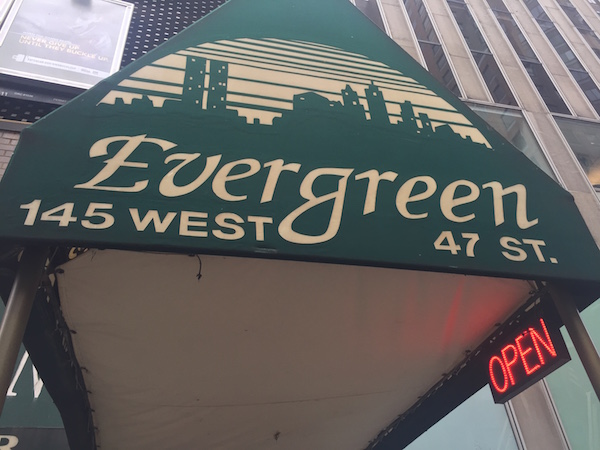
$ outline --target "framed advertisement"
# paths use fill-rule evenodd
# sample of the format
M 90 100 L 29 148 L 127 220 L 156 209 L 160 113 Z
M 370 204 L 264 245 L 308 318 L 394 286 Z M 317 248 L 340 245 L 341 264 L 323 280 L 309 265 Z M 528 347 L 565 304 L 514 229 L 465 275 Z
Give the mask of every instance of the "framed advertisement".
M 80 88 L 88 88 L 119 69 L 126 38 L 133 11 L 133 5 L 119 0 L 66 1 L 58 8 L 54 0 L 15 0 L 0 31 L 0 73 L 25 78 Z

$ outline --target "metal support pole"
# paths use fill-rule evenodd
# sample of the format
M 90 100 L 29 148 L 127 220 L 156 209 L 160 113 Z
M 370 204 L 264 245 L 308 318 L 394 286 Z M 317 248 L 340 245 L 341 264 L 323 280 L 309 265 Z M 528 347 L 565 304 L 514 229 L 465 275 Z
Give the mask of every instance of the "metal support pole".
M 571 338 L 598 399 L 600 400 L 600 357 L 583 323 L 576 306 L 573 298 L 569 292 L 549 282 L 547 286 L 560 317 L 564 324 Z
M 44 247 L 28 247 L 23 251 L 14 283 L 10 293 L 3 318 L 0 327 L 0 415 L 2 411 L 6 396 L 11 380 L 19 350 L 35 297 L 43 272 L 48 254 L 48 249 Z

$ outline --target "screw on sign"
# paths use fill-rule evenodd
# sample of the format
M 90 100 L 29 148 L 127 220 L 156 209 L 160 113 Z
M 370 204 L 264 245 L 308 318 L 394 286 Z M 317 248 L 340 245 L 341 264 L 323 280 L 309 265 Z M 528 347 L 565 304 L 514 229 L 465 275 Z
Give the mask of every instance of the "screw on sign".
M 502 345 L 498 346 L 489 360 L 488 366 L 490 381 L 490 385 L 494 398 L 497 403 L 505 402 L 544 377 L 570 359 L 565 345 L 559 332 L 551 336 L 545 321 L 541 317 L 539 320 L 527 325 L 523 325 L 520 330 L 512 334 L 513 338 L 508 341 L 503 341 Z

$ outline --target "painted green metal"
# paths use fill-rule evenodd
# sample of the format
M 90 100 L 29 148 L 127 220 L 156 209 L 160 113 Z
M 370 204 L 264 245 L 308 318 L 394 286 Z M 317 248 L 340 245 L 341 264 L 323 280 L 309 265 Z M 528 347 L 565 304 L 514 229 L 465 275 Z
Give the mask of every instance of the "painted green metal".
M 549 280 L 600 281 L 599 253 L 570 195 L 482 121 L 345 0 L 232 0 L 155 50 L 25 130 L 0 187 L 0 236 L 11 241 L 222 254 L 334 262 Z

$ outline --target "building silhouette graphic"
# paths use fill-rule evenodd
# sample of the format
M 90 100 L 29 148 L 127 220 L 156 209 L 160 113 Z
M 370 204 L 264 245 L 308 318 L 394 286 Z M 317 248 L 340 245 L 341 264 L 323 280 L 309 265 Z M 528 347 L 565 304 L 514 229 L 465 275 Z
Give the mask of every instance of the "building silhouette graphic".
M 281 99 L 281 104 L 286 102 L 289 106 L 278 109 L 261 105 L 262 101 L 272 95 L 266 87 L 260 94 L 236 91 L 230 92 L 230 62 L 197 56 L 186 56 L 185 73 L 180 101 L 169 99 L 157 105 L 151 100 L 151 93 L 145 93 L 127 102 L 117 97 L 113 104 L 99 103 L 100 108 L 126 108 L 133 107 L 143 110 L 151 109 L 155 114 L 159 108 L 164 113 L 184 110 L 193 116 L 202 117 L 225 117 L 236 122 L 238 126 L 261 127 L 293 126 L 300 119 L 304 122 L 321 122 L 329 120 L 344 120 L 354 124 L 361 123 L 365 126 L 385 127 L 388 131 L 401 133 L 407 135 L 467 142 L 479 148 L 488 148 L 485 144 L 474 142 L 469 136 L 463 137 L 453 129 L 451 124 L 439 120 L 432 121 L 426 112 L 415 112 L 415 106 L 409 99 L 397 104 L 401 114 L 394 114 L 395 122 L 391 119 L 384 93 L 375 80 L 370 80 L 364 89 L 362 104 L 360 95 L 348 82 L 336 95 L 341 101 L 331 99 L 321 93 L 309 91 L 294 94 L 290 100 Z M 248 107 L 248 104 L 240 103 L 239 96 L 247 100 L 252 108 L 277 112 L 271 124 L 262 123 L 257 117 L 249 121 L 239 113 L 238 107 Z M 228 94 L 234 94 L 235 100 L 228 99 Z
M 186 64 L 183 101 L 187 104 L 196 105 L 206 110 L 221 111 L 225 110 L 227 90 L 228 64 L 224 62 L 198 57 L 189 57 Z
M 365 89 L 365 93 L 369 108 L 369 114 L 372 121 L 382 122 L 381 121 L 389 123 L 389 117 L 387 111 L 386 105 L 381 90 L 375 85 L 371 81 L 371 84 Z

